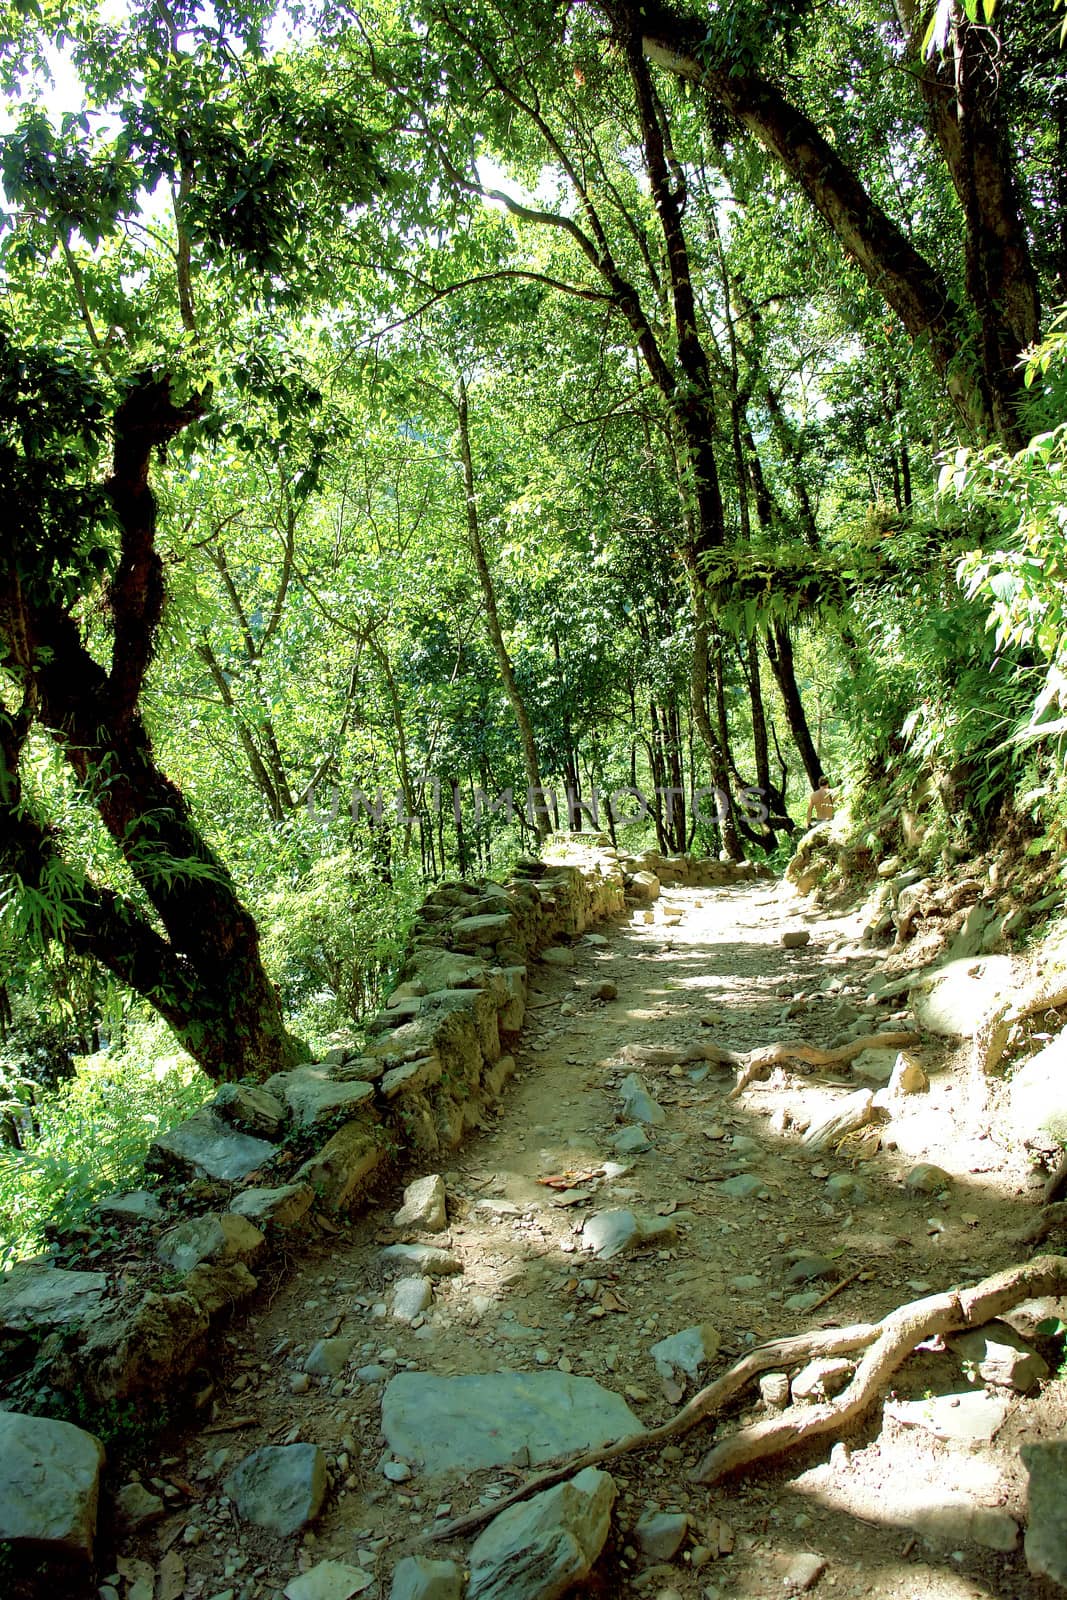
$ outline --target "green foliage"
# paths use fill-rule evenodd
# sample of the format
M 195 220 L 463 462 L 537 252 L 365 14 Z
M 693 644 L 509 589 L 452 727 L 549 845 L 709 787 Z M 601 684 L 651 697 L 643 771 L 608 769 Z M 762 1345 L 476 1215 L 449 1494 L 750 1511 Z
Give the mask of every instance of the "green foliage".
M 1010 456 L 996 447 L 982 452 L 960 447 L 942 467 L 938 488 L 946 495 L 951 492 L 967 506 L 997 509 L 1003 542 L 998 549 L 969 552 L 960 563 L 960 576 L 970 594 L 983 596 L 990 602 L 990 626 L 995 629 L 997 648 L 1034 646 L 1050 664 L 1062 668 L 1067 662 L 1067 421 L 1037 432 L 1022 450 Z M 1067 413 L 1067 313 L 1063 313 L 1041 346 L 1031 353 L 1027 366 L 1027 384 L 1037 387 L 1041 413 L 1062 417 Z
M 332 1030 L 357 1026 L 383 1001 L 395 975 L 424 886 L 418 873 L 406 864 L 394 882 L 381 881 L 367 862 L 348 849 L 315 862 L 294 887 L 277 889 L 267 898 L 263 918 L 266 957 L 281 986 L 289 1013 L 314 1047 L 325 1049 Z
M 152 1139 L 196 1109 L 210 1094 L 211 1086 L 186 1057 L 177 1056 L 160 1025 L 142 1023 L 124 1048 L 104 1051 L 78 1061 L 74 1078 L 50 1091 L 36 1090 L 32 1108 L 26 1108 L 25 1087 L 17 1096 L 23 1150 L 0 1146 L 0 1231 L 9 1259 L 41 1249 L 46 1227 L 66 1227 L 80 1220 L 94 1203 L 104 1195 L 143 1182 L 142 1163 Z
M 812 10 L 811 0 L 768 0 L 762 4 L 757 0 L 734 0 L 731 4 L 716 7 L 704 41 L 703 56 L 710 67 L 726 70 L 733 75 L 756 71 L 765 65 L 767 56 L 772 53 L 788 61 L 798 47 L 796 35 Z
M 999 447 L 980 451 L 961 446 L 943 462 L 938 489 L 978 514 L 996 519 L 997 535 L 985 547 L 968 551 L 959 562 L 959 579 L 967 595 L 988 608 L 986 622 L 998 659 L 1035 653 L 1045 666 L 1027 675 L 1028 698 L 1013 707 L 1015 713 L 989 760 L 1020 768 L 1029 751 L 1031 759 L 1029 795 L 1044 800 L 1046 814 L 1060 802 L 1067 755 L 1067 461 L 1067 421 L 1037 430 L 1024 448 L 1011 456 Z M 1067 314 L 1061 314 L 1040 346 L 1028 354 L 1026 380 L 1033 393 L 1035 420 L 1067 416 Z
M 107 421 L 106 398 L 99 382 L 64 351 L 18 346 L 7 323 L 0 319 L 0 510 L 5 532 L 5 560 L 15 563 L 30 598 L 42 594 L 68 605 L 78 595 L 97 588 L 110 559 L 104 534 L 111 512 L 94 474 L 104 441 Z

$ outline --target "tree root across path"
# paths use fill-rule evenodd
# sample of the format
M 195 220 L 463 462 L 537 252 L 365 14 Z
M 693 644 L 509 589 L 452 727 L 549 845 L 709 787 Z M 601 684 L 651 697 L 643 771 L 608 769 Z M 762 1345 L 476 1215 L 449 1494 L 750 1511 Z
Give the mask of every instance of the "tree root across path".
M 838 1047 L 827 1049 L 800 1041 L 793 1042 L 785 1041 L 757 1048 L 734 1059 L 740 1068 L 738 1078 L 727 1098 L 735 1099 L 756 1079 L 766 1077 L 774 1066 L 791 1059 L 817 1066 L 844 1065 L 865 1051 L 875 1049 L 906 1049 L 919 1043 L 919 1035 L 913 1032 L 898 1031 L 864 1035 Z
M 743 1427 L 711 1447 L 692 1475 L 695 1482 L 712 1485 L 734 1471 L 787 1452 L 818 1436 L 848 1432 L 869 1411 L 886 1385 L 916 1347 L 930 1338 L 985 1324 L 1029 1298 L 1067 1294 L 1067 1256 L 1043 1256 L 999 1272 L 970 1287 L 954 1289 L 905 1304 L 874 1323 L 816 1330 L 771 1341 L 752 1350 L 728 1371 L 696 1394 L 676 1415 L 660 1426 L 627 1436 L 613 1444 L 579 1453 L 538 1474 L 507 1496 L 429 1532 L 422 1542 L 440 1542 L 468 1534 L 508 1507 L 591 1466 L 599 1466 L 628 1454 L 655 1448 L 686 1433 L 713 1416 L 763 1371 L 791 1369 L 812 1359 L 866 1351 L 849 1386 L 832 1402 L 791 1406 L 778 1415 Z

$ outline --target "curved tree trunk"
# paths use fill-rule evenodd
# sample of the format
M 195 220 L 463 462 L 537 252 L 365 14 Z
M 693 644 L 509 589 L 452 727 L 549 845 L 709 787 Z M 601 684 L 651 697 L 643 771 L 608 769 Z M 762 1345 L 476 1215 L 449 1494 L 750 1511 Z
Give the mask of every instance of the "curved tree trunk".
M 23 687 L 23 704 L 18 714 L 0 713 L 0 867 L 48 907 L 40 933 L 98 961 L 161 1012 L 201 1067 L 213 1078 L 264 1077 L 295 1060 L 299 1050 L 285 1029 L 278 995 L 262 966 L 256 922 L 242 903 L 228 871 L 199 832 L 182 793 L 157 766 L 138 702 L 163 605 L 163 569 L 155 544 L 156 503 L 148 481 L 152 451 L 180 432 L 197 413 L 197 405 L 179 409 L 171 401 L 168 380 L 147 378 L 130 391 L 115 416 L 114 470 L 107 487 L 120 529 L 120 558 L 109 591 L 113 638 L 110 670 L 105 670 L 84 645 L 77 619 L 54 591 L 25 592 L 14 558 L 0 566 L 0 628 L 8 671 Z M 18 763 L 33 723 L 47 731 L 96 809 L 159 925 L 131 897 L 96 883 L 63 859 L 58 835 L 25 803 Z

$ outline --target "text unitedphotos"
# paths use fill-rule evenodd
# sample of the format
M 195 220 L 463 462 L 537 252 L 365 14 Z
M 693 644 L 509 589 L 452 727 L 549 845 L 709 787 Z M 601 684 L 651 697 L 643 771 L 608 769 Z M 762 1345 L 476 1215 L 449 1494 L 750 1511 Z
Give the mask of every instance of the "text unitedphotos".
M 669 825 L 680 803 L 694 822 L 722 822 L 729 814 L 729 799 L 721 788 L 703 787 L 685 790 L 677 786 L 657 786 L 650 791 L 627 786 L 609 792 L 592 788 L 587 796 L 579 796 L 572 789 L 529 788 L 517 797 L 512 786 L 492 796 L 476 787 L 470 801 L 476 826 L 485 818 L 511 823 L 519 811 L 532 828 L 542 813 L 559 819 L 565 811 L 568 826 L 575 831 L 587 826 L 600 829 L 602 817 L 616 827 L 651 820 L 659 814 Z M 420 818 L 408 814 L 406 797 L 400 790 L 388 799 L 380 788 L 372 793 L 354 788 L 349 799 L 352 821 L 364 816 L 374 825 L 416 826 Z M 321 822 L 337 820 L 341 810 L 341 789 L 332 784 L 324 806 L 321 787 L 308 790 L 307 807 L 310 816 Z M 770 815 L 760 789 L 750 786 L 741 791 L 734 805 L 750 821 L 758 824 L 766 821 Z M 436 780 L 427 786 L 430 812 L 436 816 L 444 807 L 461 821 L 465 807 L 458 791 L 447 794 L 442 808 L 442 785 Z M 711 802 L 712 810 L 704 810 L 705 802 Z

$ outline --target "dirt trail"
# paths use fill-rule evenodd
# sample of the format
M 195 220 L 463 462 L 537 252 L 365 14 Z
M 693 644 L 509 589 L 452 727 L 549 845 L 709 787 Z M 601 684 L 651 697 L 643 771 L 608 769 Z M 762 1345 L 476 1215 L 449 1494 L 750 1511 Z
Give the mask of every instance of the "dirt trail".
M 874 1319 L 916 1295 L 980 1277 L 1021 1257 L 1011 1238 L 1030 1216 L 1035 1190 L 1024 1163 L 988 1128 L 967 1125 L 964 1068 L 931 1040 L 919 1051 L 932 1082 L 883 1133 L 883 1148 L 858 1139 L 817 1158 L 801 1146 L 798 1128 L 857 1085 L 842 1068 L 831 1077 L 782 1071 L 731 1101 L 732 1074 L 695 1061 L 657 1067 L 624 1059 L 626 1045 L 690 1046 L 711 1040 L 739 1052 L 789 1037 L 829 1045 L 886 1023 L 865 999 L 865 977 L 877 958 L 858 949 L 850 921 L 807 915 L 765 883 L 723 890 L 680 889 L 573 947 L 574 966 L 537 965 L 515 1078 L 490 1125 L 448 1160 L 449 1229 L 424 1239 L 459 1256 L 463 1274 L 435 1280 L 433 1305 L 410 1326 L 391 1319 L 382 1245 L 407 1237 L 392 1225 L 407 1171 L 359 1219 L 314 1243 L 270 1299 L 224 1339 L 212 1365 L 211 1423 L 200 1432 L 170 1437 L 142 1475 L 164 1489 L 173 1514 L 123 1545 L 117 1568 L 126 1585 L 169 1568 L 174 1596 L 274 1599 L 299 1571 L 330 1558 L 358 1564 L 378 1579 L 366 1592 L 387 1595 L 395 1559 L 439 1521 L 500 1498 L 524 1475 L 498 1471 L 450 1479 L 388 1481 L 379 1422 L 383 1378 L 407 1367 L 443 1375 L 555 1366 L 619 1391 L 646 1425 L 665 1421 L 693 1389 L 762 1339 L 811 1327 Z M 787 1594 L 791 1559 L 806 1551 L 826 1559 L 813 1593 L 904 1600 L 1041 1597 L 1052 1592 L 1028 1576 L 1020 1550 L 1001 1549 L 1025 1505 L 1018 1444 L 1062 1429 L 1067 1385 L 1054 1377 L 1035 1400 L 1006 1395 L 994 1441 L 972 1449 L 877 1413 L 865 1434 L 707 1490 L 688 1477 L 713 1436 L 706 1426 L 665 1449 L 612 1464 L 620 1488 L 612 1538 L 586 1594 L 752 1598 Z M 255 1446 L 299 1440 L 318 1442 L 329 1456 L 333 1488 L 313 1532 L 283 1541 L 239 1524 L 223 1494 L 223 1478 Z M 600 1262 L 581 1243 L 583 1219 L 615 1205 L 674 1220 L 678 1236 L 661 1247 Z M 689 1388 L 658 1373 L 649 1346 L 696 1323 L 714 1325 L 719 1352 Z M 611 1144 L 622 1125 L 618 1084 L 635 1070 L 665 1113 L 644 1153 L 620 1156 Z M 958 1359 L 933 1350 L 912 1358 L 897 1384 L 901 1400 L 968 1389 Z M 654 1509 L 688 1513 L 689 1535 L 670 1563 L 649 1563 L 635 1546 L 632 1525 Z M 336 1379 L 305 1377 L 302 1364 L 314 1341 L 338 1332 L 356 1341 L 349 1364 Z M 934 1162 L 953 1177 L 948 1191 L 913 1194 L 902 1182 L 916 1162 Z M 808 927 L 806 947 L 782 949 L 784 929 Z M 721 1183 L 748 1176 L 751 1198 L 733 1197 Z M 465 1545 L 420 1548 L 463 1561 Z M 569 1174 L 574 1194 L 538 1181 Z M 767 1411 L 754 1391 L 743 1415 Z M 618 997 L 593 998 L 606 980 Z

